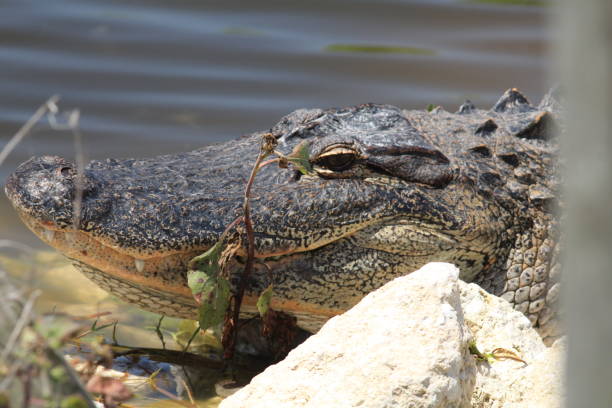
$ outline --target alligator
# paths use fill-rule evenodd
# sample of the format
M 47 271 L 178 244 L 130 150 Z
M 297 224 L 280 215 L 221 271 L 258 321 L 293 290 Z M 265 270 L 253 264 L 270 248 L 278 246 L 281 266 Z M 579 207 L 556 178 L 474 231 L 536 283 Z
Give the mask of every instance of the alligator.
M 67 256 L 80 271 L 99 286 L 126 301 L 165 315 L 194 319 L 197 309 L 186 280 L 189 261 L 212 246 L 229 224 L 242 215 L 244 188 L 265 133 L 274 135 L 280 152 L 287 155 L 303 140 L 308 142 L 311 172 L 303 174 L 291 167 L 264 166 L 255 179 L 251 200 L 251 216 L 254 227 L 255 264 L 242 306 L 245 316 L 256 312 L 256 298 L 268 285 L 273 284 L 272 309 L 294 316 L 299 327 L 315 333 L 326 320 L 349 309 L 369 292 L 434 260 L 457 264 L 461 278 L 509 301 L 515 309 L 523 312 L 546 339 L 559 333 L 557 302 L 560 277 L 558 215 L 559 166 L 556 134 L 562 131 L 560 102 L 553 91 L 536 107 L 516 89 L 509 89 L 490 110 L 478 109 L 468 100 L 453 114 L 439 107 L 431 110 L 403 110 L 390 105 L 366 104 L 343 108 L 294 110 L 269 130 L 189 152 L 142 159 L 110 159 L 91 162 L 80 172 L 75 164 L 56 156 L 34 157 L 19 166 L 8 179 L 5 190 L 19 216 L 38 237 Z M 228 266 L 231 277 L 242 273 L 245 252 L 241 247 Z

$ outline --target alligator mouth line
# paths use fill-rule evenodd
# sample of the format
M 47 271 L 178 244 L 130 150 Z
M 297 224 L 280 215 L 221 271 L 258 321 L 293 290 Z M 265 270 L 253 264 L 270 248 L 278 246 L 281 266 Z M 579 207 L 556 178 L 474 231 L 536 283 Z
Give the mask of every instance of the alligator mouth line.
M 146 259 L 138 258 L 123 252 L 117 247 L 114 248 L 96 239 L 84 231 L 58 229 L 51 224 L 47 225 L 22 211 L 18 211 L 20 217 L 30 230 L 46 243 L 62 253 L 68 258 L 76 260 L 104 273 L 137 285 L 150 288 L 184 298 L 193 299 L 186 282 L 185 274 L 181 274 L 182 278 L 178 276 L 169 276 L 164 272 L 173 271 L 183 271 L 189 260 L 203 252 L 206 248 L 181 253 L 177 252 L 156 256 L 150 256 Z
M 186 280 L 186 266 L 192 258 L 203 253 L 207 248 L 197 249 L 184 252 L 177 251 L 156 257 L 150 255 L 145 259 L 135 257 L 99 241 L 86 232 L 73 230 L 61 230 L 51 224 L 47 225 L 24 212 L 18 211 L 20 217 L 32 232 L 46 243 L 62 253 L 68 258 L 84 264 L 95 273 L 104 274 L 113 279 L 123 281 L 141 288 L 151 289 L 158 294 L 163 293 L 165 297 L 183 304 L 193 304 L 193 315 L 176 315 L 183 318 L 193 318 L 197 316 L 195 311 L 196 305 Z M 307 329 L 316 330 L 327 319 L 344 312 L 344 310 L 323 308 L 320 306 L 294 300 L 272 298 L 271 308 L 294 314 L 300 320 L 307 320 L 309 323 L 302 325 Z M 246 293 L 243 299 L 242 309 L 245 314 L 258 314 L 256 304 L 258 299 L 258 295 Z M 277 262 L 294 252 L 284 254 L 277 254 L 270 259 Z

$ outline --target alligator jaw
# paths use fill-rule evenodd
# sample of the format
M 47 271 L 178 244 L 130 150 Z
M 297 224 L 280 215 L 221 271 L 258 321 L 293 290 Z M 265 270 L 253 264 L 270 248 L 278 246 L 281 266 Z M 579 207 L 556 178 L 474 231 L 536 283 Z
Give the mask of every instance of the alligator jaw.
M 19 210 L 20 217 L 29 229 L 42 240 L 72 260 L 87 265 L 103 274 L 113 276 L 136 285 L 149 287 L 162 292 L 169 292 L 168 297 L 176 296 L 187 299 L 191 299 L 191 294 L 186 284 L 185 274 L 188 261 L 195 256 L 201 254 L 200 250 L 184 253 L 177 253 L 145 259 L 139 259 L 124 253 L 120 249 L 105 245 L 86 232 L 65 228 L 60 229 L 54 226 L 46 225 L 33 217 Z M 176 271 L 176 277 L 169 276 L 172 271 Z
M 186 278 L 187 265 L 192 258 L 204 252 L 207 248 L 186 252 L 176 252 L 157 257 L 137 258 L 122 251 L 121 248 L 108 246 L 89 233 L 69 227 L 60 228 L 50 222 L 42 222 L 15 206 L 21 219 L 30 230 L 43 241 L 66 256 L 82 273 L 99 286 L 129 303 L 134 303 L 145 309 L 170 316 L 193 319 L 197 316 L 195 302 L 187 285 Z M 326 320 L 343 312 L 342 308 L 326 308 L 315 304 L 273 297 L 271 305 L 275 310 L 282 310 L 298 318 L 298 326 L 310 332 L 316 332 Z M 258 313 L 256 306 L 259 294 L 250 292 L 243 297 L 242 317 L 250 317 Z M 275 264 L 274 269 L 281 269 L 284 261 L 291 253 L 275 254 L 268 262 Z
M 186 283 L 185 274 L 189 260 L 204 251 L 171 254 L 156 258 L 140 259 L 124 254 L 118 249 L 109 247 L 101 243 L 87 233 L 68 229 L 51 229 L 25 213 L 19 212 L 20 217 L 30 230 L 42 240 L 65 255 L 82 273 L 99 286 L 127 302 L 135 304 L 145 309 L 173 317 L 193 319 L 197 317 L 196 304 Z M 315 332 L 330 318 L 342 313 L 343 309 L 327 308 L 295 300 L 272 298 L 271 307 L 276 310 L 282 310 L 295 316 L 298 321 L 298 326 L 310 332 Z M 257 307 L 258 294 L 250 292 L 244 296 L 242 306 L 242 316 L 246 318 L 258 314 Z M 282 263 L 285 256 L 271 262 Z M 170 279 L 169 274 L 174 274 L 175 279 Z

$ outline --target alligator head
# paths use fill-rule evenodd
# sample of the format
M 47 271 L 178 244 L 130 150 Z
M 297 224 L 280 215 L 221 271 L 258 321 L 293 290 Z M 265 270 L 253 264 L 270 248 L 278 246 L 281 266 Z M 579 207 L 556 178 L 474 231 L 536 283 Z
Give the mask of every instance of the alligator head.
M 392 106 L 368 104 L 341 109 L 295 111 L 269 130 L 277 138 L 279 150 L 287 155 L 300 141 L 308 141 L 313 172 L 304 176 L 296 170 L 269 165 L 260 170 L 253 187 L 251 206 L 255 237 L 256 264 L 243 309 L 252 311 L 258 293 L 271 283 L 275 286 L 272 308 L 296 315 L 300 326 L 314 332 L 327 318 L 346 310 L 366 294 L 395 277 L 406 274 L 433 260 L 458 264 L 463 279 L 470 281 L 503 269 L 519 234 L 533 225 L 529 187 L 515 182 L 516 169 L 535 161 L 534 146 L 544 138 L 549 112 L 531 107 L 517 91 L 511 89 L 491 111 L 477 110 L 467 103 L 456 115 L 441 111 L 403 111 Z M 93 161 L 80 173 L 73 164 L 59 157 L 43 156 L 25 162 L 7 179 L 6 192 L 24 222 L 41 239 L 62 252 L 96 284 L 126 300 L 163 314 L 194 318 L 196 309 L 185 280 L 188 261 L 214 244 L 227 225 L 241 215 L 245 184 L 259 151 L 262 132 L 187 153 L 152 158 Z M 232 273 L 240 273 L 241 252 L 232 262 Z M 541 185 L 548 175 L 535 173 L 532 184 Z

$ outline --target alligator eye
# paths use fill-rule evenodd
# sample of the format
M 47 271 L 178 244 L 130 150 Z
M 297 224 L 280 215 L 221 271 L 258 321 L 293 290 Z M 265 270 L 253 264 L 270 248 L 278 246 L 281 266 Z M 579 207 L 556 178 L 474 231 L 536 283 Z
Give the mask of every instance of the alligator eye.
M 328 169 L 334 171 L 342 171 L 347 169 L 352 166 L 357 158 L 357 152 L 351 149 L 343 148 L 336 148 L 325 152 L 316 159 L 315 163 L 320 166 Z

